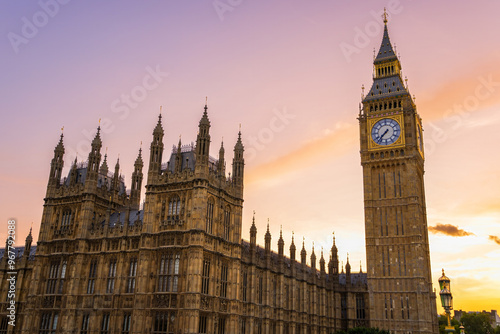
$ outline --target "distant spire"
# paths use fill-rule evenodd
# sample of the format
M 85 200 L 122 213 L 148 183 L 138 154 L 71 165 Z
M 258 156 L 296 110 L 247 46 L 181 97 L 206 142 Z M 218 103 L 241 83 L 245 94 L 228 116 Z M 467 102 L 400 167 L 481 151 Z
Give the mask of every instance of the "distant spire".
M 252 224 L 250 230 L 250 241 L 251 245 L 256 245 L 256 241 L 257 229 L 255 223 L 255 209 L 253 212 Z
M 107 152 L 104 156 L 103 162 L 102 163 L 100 167 L 100 173 L 104 175 L 107 175 L 109 169 L 107 163 Z
M 292 238 L 290 246 L 290 259 L 293 261 L 295 261 L 295 256 L 296 248 L 294 242 L 294 233 L 292 230 Z
M 306 257 L 307 253 L 305 249 L 305 237 L 303 237 L 303 246 L 301 252 L 301 263 L 304 265 L 306 265 Z
M 384 14 L 382 15 L 384 22 L 384 32 L 383 37 L 379 51 L 374 61 L 374 63 L 378 63 L 379 62 L 393 59 L 397 59 L 396 54 L 391 44 L 388 32 L 387 23 L 387 13 L 384 8 Z
M 335 232 L 333 232 L 333 240 L 332 251 L 332 255 L 335 256 L 338 250 L 336 244 L 335 236 Z
M 271 236 L 269 226 L 269 219 L 268 217 L 267 230 L 265 236 L 265 248 L 266 252 L 270 253 L 271 243 Z
M 347 253 L 346 269 L 346 273 L 349 274 L 350 274 L 351 270 L 351 267 L 349 261 L 349 253 Z
M 281 256 L 283 256 L 284 252 L 284 241 L 282 235 L 282 226 L 280 226 L 280 236 L 278 240 L 278 254 Z
M 160 110 L 160 113 L 158 117 L 158 121 L 156 126 L 153 132 L 153 134 L 159 134 L 163 135 L 164 131 L 163 132 L 162 121 L 162 115 Z

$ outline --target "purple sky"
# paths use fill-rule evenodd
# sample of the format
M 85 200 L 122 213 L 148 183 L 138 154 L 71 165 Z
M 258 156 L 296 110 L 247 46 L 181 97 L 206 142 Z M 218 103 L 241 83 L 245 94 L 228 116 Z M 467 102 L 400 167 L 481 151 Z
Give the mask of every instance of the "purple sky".
M 159 109 L 163 105 L 166 157 L 181 134 L 183 143 L 194 141 L 204 101 L 208 97 L 212 144 L 211 153 L 216 156 L 222 137 L 229 154 L 241 122 L 246 155 L 246 174 L 243 237 L 247 239 L 253 209 L 257 212 L 258 239 L 261 244 L 269 217 L 274 248 L 282 224 L 287 250 L 292 230 L 299 241 L 304 235 L 309 254 L 314 240 L 317 255 L 320 247 L 331 248 L 331 233 L 335 231 L 342 261 L 348 251 L 354 269 L 360 260 L 365 268 L 363 205 L 357 119 L 362 83 L 368 90 L 371 84 L 373 49 L 378 49 L 382 36 L 381 10 L 388 7 L 390 39 L 401 56 L 403 70 L 424 122 L 426 149 L 426 190 L 429 226 L 445 225 L 430 235 L 433 274 L 436 280 L 443 266 L 454 281 L 455 308 L 480 309 L 497 308 L 500 291 L 491 292 L 495 277 L 499 277 L 500 239 L 500 184 L 498 168 L 500 81 L 498 30 L 499 1 L 382 1 L 358 2 L 285 0 L 271 1 L 228 0 L 212 1 L 74 1 L 2 1 L 0 13 L 2 60 L 1 64 L 1 171 L 0 219 L 5 230 L 0 232 L 0 239 L 6 236 L 6 221 L 13 216 L 18 220 L 18 240 L 24 240 L 32 221 L 36 240 L 50 164 L 61 126 L 65 126 L 65 175 L 76 154 L 83 161 L 88 154 L 89 140 L 102 118 L 104 147 L 108 147 L 108 165 L 113 166 L 119 154 L 127 185 L 141 140 L 146 156 Z M 447 225 L 458 226 L 456 234 Z

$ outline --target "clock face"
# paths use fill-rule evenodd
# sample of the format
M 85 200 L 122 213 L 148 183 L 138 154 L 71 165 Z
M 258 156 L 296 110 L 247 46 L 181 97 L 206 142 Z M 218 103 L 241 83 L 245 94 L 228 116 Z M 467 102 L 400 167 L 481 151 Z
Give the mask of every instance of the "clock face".
M 391 145 L 400 137 L 401 133 L 401 129 L 399 124 L 396 120 L 387 118 L 386 119 L 382 119 L 375 123 L 373 127 L 371 132 L 372 138 L 375 143 L 379 145 Z

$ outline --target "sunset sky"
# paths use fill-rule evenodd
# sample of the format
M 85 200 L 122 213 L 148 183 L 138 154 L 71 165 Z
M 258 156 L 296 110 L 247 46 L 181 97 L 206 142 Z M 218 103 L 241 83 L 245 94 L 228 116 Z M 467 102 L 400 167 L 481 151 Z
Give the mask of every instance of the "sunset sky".
M 165 135 L 164 161 L 181 134 L 183 143 L 194 142 L 206 95 L 211 126 L 211 154 L 216 157 L 222 138 L 230 161 L 240 123 L 246 153 L 243 238 L 248 240 L 252 214 L 255 209 L 259 244 L 263 243 L 268 218 L 275 251 L 281 224 L 287 250 L 294 230 L 296 243 L 304 238 L 309 257 L 313 241 L 318 257 L 323 246 L 327 256 L 335 233 L 341 262 L 349 255 L 353 270 L 365 269 L 364 213 L 357 118 L 363 83 L 367 90 L 371 87 L 374 50 L 380 47 L 383 29 L 381 14 L 387 6 L 390 38 L 401 57 L 403 70 L 423 121 L 426 158 L 425 183 L 434 288 L 443 268 L 450 279 L 455 309 L 487 310 L 500 308 L 500 179 L 499 175 L 500 109 L 500 50 L 498 20 L 500 1 L 333 1 L 321 0 L 109 1 L 43 0 L 39 1 L 3 1 L 0 6 L 1 48 L 0 78 L 1 144 L 0 240 L 5 240 L 9 217 L 17 220 L 17 245 L 22 246 L 31 224 L 37 240 L 51 157 L 64 125 L 65 177 L 75 156 L 85 161 L 100 117 L 104 147 L 108 147 L 108 164 L 113 167 L 118 156 L 128 186 L 141 140 L 147 162 L 152 132 L 162 104 Z

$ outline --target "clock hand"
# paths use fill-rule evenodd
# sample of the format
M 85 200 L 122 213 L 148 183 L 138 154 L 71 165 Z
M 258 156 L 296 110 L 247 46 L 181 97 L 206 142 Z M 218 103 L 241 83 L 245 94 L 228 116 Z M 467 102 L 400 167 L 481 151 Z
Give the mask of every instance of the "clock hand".
M 384 134 L 380 136 L 380 137 L 379 144 L 381 139 L 382 140 L 385 135 L 386 135 L 389 130 L 390 129 L 385 129 L 387 130 L 383 133 Z

